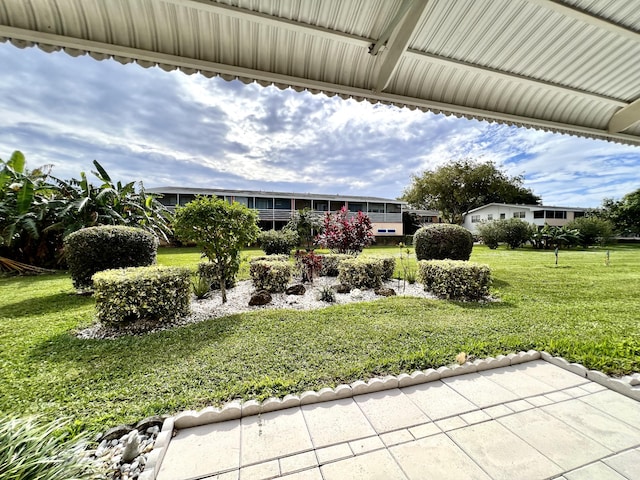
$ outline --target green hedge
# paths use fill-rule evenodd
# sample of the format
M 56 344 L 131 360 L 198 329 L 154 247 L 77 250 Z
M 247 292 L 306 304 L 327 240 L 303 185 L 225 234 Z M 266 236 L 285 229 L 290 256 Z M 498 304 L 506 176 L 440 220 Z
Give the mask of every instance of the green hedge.
M 71 277 L 75 288 L 89 288 L 92 284 L 91 278 L 97 272 L 110 269 L 153 265 L 156 260 L 158 241 L 156 237 L 150 233 L 138 228 L 119 226 L 100 226 L 81 229 L 67 236 L 64 241 L 65 254 Z
M 459 260 L 469 260 L 473 245 L 473 236 L 468 230 L 461 226 L 449 224 L 434 224 L 420 228 L 414 235 L 414 243 L 417 260 L 440 260 L 444 259 Z
M 268 230 L 260 233 L 258 237 L 258 243 L 266 255 L 281 254 L 289 255 L 292 249 L 298 245 L 299 238 L 297 232 L 289 230 L 282 230 L 278 231 L 274 230 Z
M 382 277 L 383 280 L 390 280 L 393 276 L 396 264 L 396 258 L 392 257 L 385 257 L 381 258 L 383 270 Z
M 291 278 L 292 270 L 292 266 L 289 262 L 281 261 L 275 261 L 259 260 L 250 262 L 250 275 L 252 279 L 254 287 L 258 290 L 266 290 L 272 293 L 284 292 Z
M 337 277 L 339 273 L 339 265 L 342 260 L 355 258 L 351 255 L 343 254 L 320 254 L 322 264 L 321 265 L 320 275 L 322 276 Z
M 251 264 L 252 263 L 260 261 L 267 261 L 286 262 L 289 260 L 290 256 L 287 254 L 269 254 L 271 255 L 267 255 L 252 257 L 249 263 Z
M 97 273 L 93 277 L 94 295 L 96 302 L 96 309 L 98 320 L 104 324 L 115 325 L 141 320 L 159 324 L 172 321 L 188 315 L 190 311 L 190 270 L 183 267 L 151 266 L 109 270 Z
M 362 258 L 357 258 L 345 259 L 340 262 L 338 279 L 340 283 L 348 285 L 354 288 L 378 288 L 382 283 L 384 269 L 383 260 L 376 258 L 368 257 Z
M 430 291 L 439 298 L 455 300 L 479 300 L 488 296 L 491 282 L 491 272 L 487 265 L 472 263 L 466 261 L 438 260 L 427 261 L 423 260 L 419 262 L 419 277 L 424 286 L 425 291 Z
M 220 283 L 216 269 L 216 264 L 212 262 L 208 261 L 199 263 L 197 269 L 197 276 L 208 279 L 210 283 L 210 290 L 220 290 Z M 225 288 L 229 289 L 236 286 L 236 277 L 226 279 L 225 284 Z

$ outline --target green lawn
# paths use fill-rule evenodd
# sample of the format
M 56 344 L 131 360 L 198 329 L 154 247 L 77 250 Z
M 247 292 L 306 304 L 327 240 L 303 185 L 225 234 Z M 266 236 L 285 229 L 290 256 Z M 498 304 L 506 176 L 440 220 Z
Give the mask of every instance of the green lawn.
M 101 341 L 77 340 L 70 332 L 93 321 L 93 299 L 74 295 L 70 278 L 63 274 L 16 278 L 0 277 L 0 411 L 22 414 L 39 412 L 51 419 L 61 416 L 74 416 L 78 428 L 100 431 L 117 424 L 133 422 L 151 414 L 170 413 L 222 403 L 233 398 L 263 398 L 331 386 L 377 375 L 393 374 L 449 364 L 460 350 L 482 357 L 531 349 L 545 350 L 610 374 L 621 374 L 640 370 L 640 248 L 633 246 L 611 247 L 611 266 L 604 266 L 605 250 L 560 251 L 560 265 L 555 267 L 553 252 L 547 251 L 474 248 L 472 260 L 489 264 L 495 276 L 493 292 L 503 300 L 497 303 L 473 304 L 395 297 L 370 303 L 336 306 L 312 312 L 274 311 L 237 315 L 146 336 Z M 195 265 L 200 259 L 195 249 L 163 249 L 158 256 L 161 264 Z M 398 248 L 368 248 L 367 255 L 398 254 Z

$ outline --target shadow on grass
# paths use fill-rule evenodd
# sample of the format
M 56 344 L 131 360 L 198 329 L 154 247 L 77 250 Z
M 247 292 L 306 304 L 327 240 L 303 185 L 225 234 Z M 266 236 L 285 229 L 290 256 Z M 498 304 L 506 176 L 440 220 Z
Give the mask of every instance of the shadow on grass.
M 186 358 L 203 348 L 209 348 L 242 327 L 242 315 L 235 315 L 227 317 L 209 320 L 192 325 L 177 327 L 164 331 L 137 335 L 127 335 L 113 339 L 79 339 L 72 332 L 60 333 L 34 345 L 29 356 L 35 360 L 44 360 L 48 362 L 69 362 L 90 372 L 101 365 L 110 370 L 117 369 L 123 371 L 144 371 L 151 365 L 160 365 L 169 357 L 178 358 L 182 357 Z
M 0 317 L 17 318 L 43 315 L 73 308 L 82 307 L 93 303 L 93 299 L 76 295 L 73 293 L 62 292 L 49 295 L 26 299 L 12 303 L 6 304 L 0 307 Z

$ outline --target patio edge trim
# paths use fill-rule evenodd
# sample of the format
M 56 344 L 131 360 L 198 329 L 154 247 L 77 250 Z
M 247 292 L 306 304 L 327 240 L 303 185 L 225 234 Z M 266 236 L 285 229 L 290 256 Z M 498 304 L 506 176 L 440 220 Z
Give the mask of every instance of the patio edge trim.
M 375 377 L 366 381 L 358 380 L 348 385 L 342 384 L 334 388 L 324 388 L 318 391 L 307 391 L 299 395 L 287 395 L 283 398 L 269 398 L 261 403 L 255 400 L 229 402 L 221 408 L 207 407 L 199 411 L 185 411 L 165 420 L 162 429 L 150 454 L 145 469 L 138 478 L 142 480 L 156 480 L 163 460 L 174 431 L 182 429 L 246 417 L 308 404 L 324 402 L 385 390 L 432 382 L 445 378 L 515 365 L 540 359 L 576 374 L 635 400 L 640 402 L 640 372 L 619 378 L 612 378 L 597 370 L 589 370 L 579 363 L 570 363 L 561 357 L 555 357 L 544 351 L 529 350 L 495 357 L 489 357 L 458 365 L 453 365 L 413 372 L 409 374 L 403 373 L 396 376 Z

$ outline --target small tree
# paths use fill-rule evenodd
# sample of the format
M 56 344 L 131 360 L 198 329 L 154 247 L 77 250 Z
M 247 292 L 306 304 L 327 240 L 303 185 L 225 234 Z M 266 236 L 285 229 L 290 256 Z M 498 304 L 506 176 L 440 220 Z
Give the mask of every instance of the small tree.
M 613 224 L 608 220 L 602 219 L 595 216 L 586 216 L 577 218 L 567 224 L 567 228 L 578 230 L 580 234 L 580 245 L 584 247 L 597 244 L 604 246 L 611 242 L 613 237 Z
M 289 230 L 297 232 L 299 241 L 307 250 L 311 250 L 313 248 L 315 235 L 321 232 L 323 227 L 322 217 L 309 208 L 305 208 L 294 213 L 291 219 L 285 227 L 285 230 Z
M 257 212 L 235 202 L 230 205 L 222 199 L 217 199 L 198 196 L 195 200 L 176 210 L 174 228 L 176 236 L 183 241 L 194 242 L 200 247 L 204 254 L 215 266 L 216 275 L 219 282 L 223 303 L 227 302 L 226 291 L 226 280 L 234 278 L 239 269 L 241 249 L 256 240 L 260 231 L 257 225 L 258 216 Z
M 342 206 L 342 209 L 332 214 L 328 213 L 325 215 L 323 232 L 317 238 L 317 242 L 324 248 L 329 248 L 333 253 L 352 254 L 357 254 L 361 252 L 363 248 L 371 244 L 374 238 L 372 231 L 372 226 L 370 218 L 360 210 L 355 217 L 349 218 L 347 208 Z

